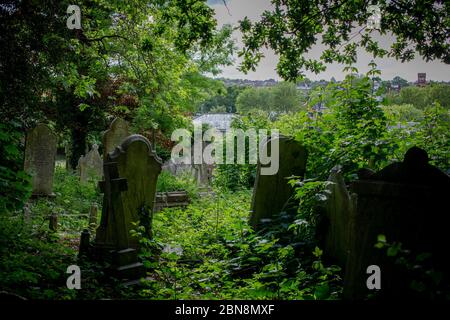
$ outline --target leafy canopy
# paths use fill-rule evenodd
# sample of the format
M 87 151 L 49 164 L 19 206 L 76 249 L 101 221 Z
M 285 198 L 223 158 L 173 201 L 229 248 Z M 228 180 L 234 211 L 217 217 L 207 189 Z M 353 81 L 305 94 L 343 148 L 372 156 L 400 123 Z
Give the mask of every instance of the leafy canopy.
M 389 56 L 399 59 L 403 62 L 413 59 L 416 51 L 427 61 L 439 59 L 445 63 L 450 63 L 450 54 L 448 38 L 450 30 L 450 1 L 407 1 L 397 0 L 393 1 L 381 0 L 372 2 L 379 6 L 381 13 L 380 30 L 366 29 L 367 22 L 372 13 L 367 10 L 371 2 L 359 0 L 272 0 L 273 9 L 264 12 L 260 21 L 253 22 L 247 17 L 240 22 L 240 30 L 243 35 L 244 49 L 239 53 L 243 59 L 241 70 L 246 72 L 255 68 L 263 56 L 261 47 L 271 47 L 279 57 L 277 71 L 285 80 L 293 80 L 303 77 L 305 71 L 320 72 L 325 70 L 325 63 L 338 62 L 346 65 L 356 61 L 358 46 L 377 57 Z M 381 48 L 375 37 L 378 33 L 382 35 L 395 36 L 395 40 L 389 49 Z M 306 55 L 313 46 L 322 43 L 326 48 L 318 58 L 307 58 Z

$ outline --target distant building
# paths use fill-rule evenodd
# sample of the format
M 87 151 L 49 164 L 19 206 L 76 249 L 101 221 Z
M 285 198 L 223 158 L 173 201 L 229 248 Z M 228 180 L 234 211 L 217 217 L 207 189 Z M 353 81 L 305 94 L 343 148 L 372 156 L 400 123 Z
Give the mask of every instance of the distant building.
M 301 83 L 297 84 L 296 88 L 299 90 L 306 91 L 308 91 L 312 88 L 306 83 Z
M 278 83 L 279 82 L 274 79 L 260 80 L 237 79 L 219 78 L 216 79 L 223 81 L 226 86 L 240 86 L 261 87 L 271 87 L 277 85 Z
M 426 84 L 426 73 L 418 73 L 418 77 L 417 84 L 419 86 L 425 86 Z
M 230 113 L 208 113 L 210 114 L 206 114 L 200 115 L 198 116 L 193 119 L 193 124 L 196 125 L 207 124 L 209 127 L 214 128 L 220 131 L 221 132 L 226 132 L 230 129 L 233 118 L 237 115 Z

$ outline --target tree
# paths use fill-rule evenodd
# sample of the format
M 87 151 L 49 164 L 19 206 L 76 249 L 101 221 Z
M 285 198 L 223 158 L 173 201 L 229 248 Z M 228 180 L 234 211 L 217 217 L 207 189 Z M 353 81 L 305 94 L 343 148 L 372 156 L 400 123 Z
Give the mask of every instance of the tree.
M 215 95 L 203 102 L 200 108 L 200 112 L 213 112 L 213 110 L 223 110 L 223 112 L 236 113 L 236 101 L 238 96 L 245 88 L 238 86 L 233 86 L 228 86 L 225 91 L 220 91 L 219 94 Z
M 266 111 L 269 111 L 273 105 L 273 96 L 268 88 L 260 88 L 248 87 L 238 95 L 236 102 L 236 108 L 238 112 L 242 113 L 246 113 L 254 109 L 258 109 Z
M 253 109 L 257 109 L 269 112 L 285 113 L 298 110 L 305 101 L 305 98 L 301 92 L 297 89 L 295 84 L 288 82 L 281 82 L 273 87 L 267 88 L 248 88 L 239 94 L 236 102 L 237 110 L 242 113 L 246 113 Z
M 290 82 L 282 82 L 273 87 L 272 92 L 273 97 L 272 100 L 273 105 L 272 110 L 284 113 L 295 111 L 299 109 L 301 105 L 301 102 L 305 100 L 302 94 L 296 87 L 296 85 Z
M 450 108 L 450 85 L 444 84 L 438 84 L 434 83 L 424 87 L 410 86 L 402 88 L 399 94 L 391 94 L 387 96 L 387 104 L 410 104 L 419 109 L 423 110 L 431 105 L 437 101 L 443 108 L 448 109 Z
M 98 133 L 105 128 L 106 116 L 121 113 L 132 115 L 148 124 L 161 123 L 165 129 L 183 121 L 183 113 L 193 107 L 193 99 L 204 99 L 208 93 L 217 91 L 216 83 L 206 80 L 202 72 L 215 72 L 220 63 L 230 63 L 229 53 L 233 46 L 229 44 L 230 29 L 215 31 L 216 24 L 212 10 L 204 1 L 180 0 L 146 1 L 134 0 L 130 2 L 78 0 L 82 15 L 82 29 L 69 30 L 66 25 L 68 1 L 42 1 L 14 1 L 0 5 L 0 77 L 1 113 L 3 122 L 15 124 L 7 127 L 10 137 L 23 136 L 24 130 L 38 121 L 49 121 L 57 124 L 58 131 L 69 134 L 72 151 L 70 162 L 74 167 L 80 155 L 84 153 L 88 134 L 94 131 Z M 20 168 L 20 157 L 12 157 L 0 166 Z M 9 142 L 1 140 L 7 145 L 23 139 L 13 138 Z M 13 158 L 19 163 L 15 167 L 10 163 Z
M 357 59 L 357 48 L 361 47 L 375 57 L 392 56 L 403 61 L 414 59 L 415 49 L 426 61 L 437 59 L 450 64 L 450 45 L 447 40 L 450 32 L 450 3 L 446 1 L 395 1 L 381 0 L 376 2 L 381 12 L 380 31 L 381 35 L 392 34 L 395 40 L 389 49 L 383 49 L 371 35 L 376 30 L 365 27 L 371 14 L 368 9 L 368 2 L 355 0 L 294 0 L 290 1 L 272 0 L 273 9 L 264 12 L 260 21 L 253 22 L 246 17 L 240 23 L 244 46 L 239 54 L 243 59 L 241 70 L 245 72 L 254 70 L 263 56 L 261 47 L 271 47 L 279 57 L 277 73 L 286 80 L 297 80 L 305 75 L 304 72 L 309 70 L 316 73 L 323 71 L 326 63 L 337 62 L 349 65 Z M 326 48 L 318 59 L 307 59 L 306 55 L 319 39 Z
M 391 83 L 394 85 L 400 86 L 402 88 L 408 86 L 408 81 L 404 79 L 399 76 L 395 76 L 392 80 Z

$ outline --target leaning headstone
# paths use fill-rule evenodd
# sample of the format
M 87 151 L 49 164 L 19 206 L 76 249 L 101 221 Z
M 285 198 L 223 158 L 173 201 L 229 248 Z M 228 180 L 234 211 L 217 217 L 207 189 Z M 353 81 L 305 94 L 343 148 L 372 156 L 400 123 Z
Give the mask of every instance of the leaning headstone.
M 106 159 L 108 153 L 114 151 L 116 147 L 120 145 L 123 141 L 126 138 L 130 135 L 130 131 L 128 122 L 121 118 L 115 118 L 111 123 L 109 129 L 104 132 L 102 137 L 103 149 L 103 159 Z
M 157 179 L 161 170 L 161 160 L 153 151 L 149 141 L 141 135 L 132 135 L 127 138 L 113 152 L 109 154 L 104 164 L 104 174 L 105 180 L 100 183 L 101 188 L 104 193 L 104 197 L 101 222 L 96 235 L 96 244 L 114 249 L 138 248 L 138 240 L 130 236 L 130 231 L 135 228 L 132 223 L 139 222 L 146 228 L 147 235 L 151 236 L 151 222 L 153 207 L 155 199 Z
M 367 288 L 366 283 L 368 277 L 367 268 L 372 265 L 378 266 L 381 271 L 381 289 L 379 293 L 380 298 L 390 299 L 395 298 L 400 294 L 405 298 L 411 297 L 411 278 L 408 279 L 407 270 L 400 265 L 395 264 L 395 258 L 387 256 L 386 251 L 374 248 L 379 234 L 384 235 L 389 243 L 402 242 L 402 248 L 410 250 L 414 257 L 421 253 L 431 253 L 432 264 L 436 271 L 443 272 L 444 281 L 450 282 L 449 267 L 447 253 L 450 242 L 446 236 L 450 222 L 448 195 L 450 194 L 450 177 L 443 172 L 428 163 L 428 156 L 424 150 L 414 147 L 407 151 L 403 162 L 391 164 L 380 171 L 370 175 L 366 179 L 353 182 L 351 186 L 351 191 L 357 194 L 357 203 L 354 215 L 350 217 L 349 226 L 349 253 L 345 269 L 343 296 L 347 299 L 363 299 L 372 292 Z
M 303 177 L 306 169 L 307 151 L 300 143 L 288 137 L 281 136 L 274 139 L 279 139 L 279 171 L 273 175 L 261 175 L 261 163 L 258 162 L 256 179 L 253 194 L 250 220 L 250 224 L 256 229 L 263 219 L 271 219 L 276 214 L 280 213 L 293 194 L 293 189 L 288 183 L 288 178 L 292 176 L 299 176 Z M 270 138 L 263 146 L 264 149 L 270 148 Z
M 324 220 L 321 224 L 320 232 L 324 233 L 318 237 L 323 237 L 323 248 L 325 256 L 335 262 L 344 267 L 346 263 L 349 249 L 349 233 L 348 227 L 350 219 L 353 214 L 355 200 L 348 191 L 343 177 L 339 167 L 335 167 L 331 171 L 326 188 L 327 192 L 327 198 L 323 204 Z
M 98 151 L 98 147 L 95 143 L 92 148 L 85 156 L 81 156 L 78 163 L 78 171 L 80 178 L 80 182 L 84 183 L 91 179 L 101 178 L 103 175 L 103 161 Z
M 24 167 L 25 171 L 32 175 L 32 196 L 53 196 L 53 182 L 55 163 L 57 148 L 57 138 L 56 136 L 49 127 L 43 124 L 39 124 L 27 133 L 26 142 Z

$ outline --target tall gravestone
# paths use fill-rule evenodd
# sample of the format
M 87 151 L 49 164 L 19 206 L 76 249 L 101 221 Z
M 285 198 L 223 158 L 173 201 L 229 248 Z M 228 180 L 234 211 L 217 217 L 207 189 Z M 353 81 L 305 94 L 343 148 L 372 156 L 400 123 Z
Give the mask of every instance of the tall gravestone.
M 288 177 L 295 176 L 299 176 L 303 177 L 306 169 L 307 151 L 300 143 L 291 138 L 281 136 L 274 139 L 279 139 L 279 171 L 273 175 L 261 175 L 261 163 L 258 162 L 256 179 L 253 191 L 252 203 L 250 220 L 250 224 L 256 229 L 261 222 L 261 219 L 270 219 L 276 214 L 282 211 L 284 206 L 292 195 L 294 190 L 288 183 Z M 262 146 L 264 153 L 269 147 L 269 153 L 264 154 L 270 154 L 270 138 Z
M 432 165 L 428 164 L 428 156 L 424 150 L 414 147 L 405 154 L 403 162 L 392 164 L 362 180 L 358 180 L 352 183 L 351 189 L 357 196 L 357 202 L 356 209 L 349 222 L 349 253 L 345 269 L 343 296 L 347 299 L 364 299 L 370 292 L 366 285 L 368 266 L 375 265 L 379 266 L 381 271 L 381 283 L 380 298 L 396 298 L 400 293 L 405 299 L 410 291 L 411 280 L 408 276 L 405 269 L 394 263 L 395 259 L 387 256 L 385 251 L 374 248 L 378 235 L 383 234 L 389 243 L 401 242 L 404 249 L 411 250 L 415 255 L 426 252 L 431 253 L 433 266 L 438 271 L 444 272 L 444 281 L 450 282 L 448 256 L 448 249 L 450 242 L 447 237 L 450 221 L 448 196 L 450 195 L 450 177 Z
M 43 124 L 39 124 L 27 133 L 26 142 L 24 168 L 27 173 L 31 174 L 32 178 L 32 196 L 53 196 L 53 182 L 55 163 L 57 148 L 57 138 L 56 136 L 49 127 Z
M 354 213 L 354 209 L 356 200 L 348 191 L 343 177 L 339 167 L 332 168 L 332 170 L 328 179 L 328 183 L 326 188 L 327 192 L 327 199 L 321 205 L 322 212 L 325 220 L 321 222 L 320 235 L 325 256 L 340 265 L 345 266 L 347 260 L 349 249 L 349 222 Z
M 121 118 L 115 118 L 111 123 L 109 129 L 104 132 L 102 137 L 103 151 L 103 159 L 106 159 L 108 153 L 114 151 L 116 147 L 120 145 L 124 139 L 130 135 L 130 131 L 128 122 Z
M 130 236 L 130 231 L 135 228 L 132 223 L 139 222 L 146 228 L 147 235 L 151 237 L 151 220 L 156 191 L 156 185 L 162 164 L 160 159 L 152 150 L 150 142 L 144 137 L 140 135 L 130 135 L 113 152 L 108 154 L 104 164 L 104 180 L 99 184 L 104 196 L 101 221 L 96 234 L 95 246 L 118 250 L 129 248 L 138 248 L 138 240 Z
M 84 156 L 80 157 L 78 164 L 78 172 L 80 177 L 80 181 L 83 183 L 87 182 L 90 179 L 101 178 L 103 175 L 103 161 L 98 151 L 98 147 L 95 143 L 91 150 Z

